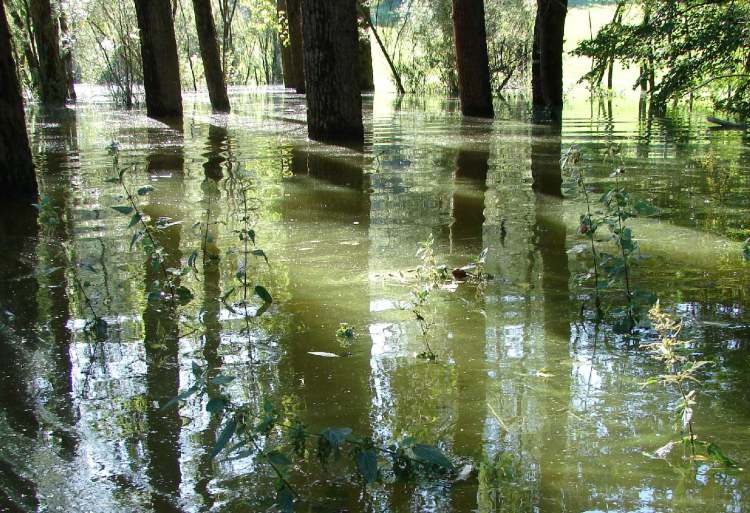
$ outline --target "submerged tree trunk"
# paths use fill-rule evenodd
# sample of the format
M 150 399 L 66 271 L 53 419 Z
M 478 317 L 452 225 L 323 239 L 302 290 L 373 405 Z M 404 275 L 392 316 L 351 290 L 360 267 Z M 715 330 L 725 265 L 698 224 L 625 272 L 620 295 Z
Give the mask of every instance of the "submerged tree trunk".
M 356 0 L 317 0 L 303 2 L 304 38 L 304 59 L 307 90 L 307 116 L 309 137 L 316 140 L 363 142 L 362 106 L 359 85 L 359 59 Z
M 212 12 L 210 0 L 193 0 L 196 27 L 207 86 L 212 107 L 214 111 L 230 112 L 230 105 L 227 93 L 227 88 L 221 64 L 221 59 L 218 47 L 216 30 Z
M 453 13 L 454 41 L 458 74 L 460 105 L 463 115 L 491 118 L 494 116 L 489 68 L 485 19 L 484 0 L 453 0 Z
M 289 41 L 291 52 L 291 80 L 289 86 L 295 89 L 298 94 L 305 94 L 305 74 L 303 34 L 302 0 L 287 0 L 287 11 L 288 21 Z
M 535 38 L 534 44 L 538 51 L 534 58 L 538 57 L 538 70 L 532 64 L 535 114 L 543 111 L 545 120 L 560 124 L 562 118 L 563 96 L 562 68 L 563 64 L 563 43 L 565 19 L 567 12 L 567 0 L 537 0 L 537 13 L 534 32 Z
M 281 62 L 283 83 L 285 87 L 289 88 L 293 87 L 292 82 L 292 54 L 290 37 L 289 32 L 289 19 L 287 9 L 287 4 L 286 0 L 277 0 L 277 13 L 279 21 L 283 29 L 279 36 Z
M 45 105 L 52 106 L 63 106 L 68 96 L 68 82 L 66 78 L 65 67 L 60 54 L 58 26 L 56 20 L 53 16 L 50 0 L 31 0 L 30 8 L 39 63 L 40 81 L 39 93 L 41 102 Z
M 27 200 L 37 198 L 37 184 L 26 129 L 22 98 L 11 47 L 10 35 L 3 3 L 0 0 L 0 196 L 11 197 L 15 196 Z
M 177 49 L 170 0 L 135 0 L 135 4 L 140 38 L 147 112 L 149 117 L 170 117 L 182 115 L 181 87 Z

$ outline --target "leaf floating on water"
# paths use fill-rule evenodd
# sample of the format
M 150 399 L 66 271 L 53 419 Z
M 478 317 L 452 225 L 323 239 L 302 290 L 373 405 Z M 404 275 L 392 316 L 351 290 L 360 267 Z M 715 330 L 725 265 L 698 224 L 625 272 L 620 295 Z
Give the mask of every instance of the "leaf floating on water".
M 143 196 L 153 191 L 155 189 L 151 186 L 144 186 L 137 189 L 137 193 L 138 195 Z
M 453 465 L 450 461 L 439 448 L 433 446 L 422 444 L 416 444 L 411 449 L 412 452 L 417 460 L 437 466 L 445 470 L 449 471 L 453 469 Z
M 308 352 L 308 354 L 316 356 L 324 357 L 329 358 L 337 358 L 342 357 L 339 355 L 334 353 L 317 351 L 310 351 L 312 352 Z

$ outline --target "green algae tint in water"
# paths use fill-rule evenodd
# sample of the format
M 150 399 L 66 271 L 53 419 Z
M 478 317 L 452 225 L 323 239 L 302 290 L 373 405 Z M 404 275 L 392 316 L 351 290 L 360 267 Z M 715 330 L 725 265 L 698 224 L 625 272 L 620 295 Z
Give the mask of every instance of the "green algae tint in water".
M 303 511 L 736 512 L 747 510 L 750 481 L 746 470 L 684 463 L 681 448 L 665 462 L 644 456 L 674 438 L 674 392 L 641 383 L 661 372 L 644 351 L 581 319 L 581 276 L 590 264 L 576 230 L 584 205 L 580 200 L 533 193 L 532 177 L 555 190 L 561 152 L 574 143 L 582 148 L 593 193 L 609 189 L 611 164 L 601 162 L 608 144 L 621 144 L 629 193 L 661 208 L 659 218 L 630 221 L 645 258 L 634 269 L 636 284 L 657 294 L 665 307 L 683 316 L 693 355 L 715 363 L 702 376 L 694 422 L 699 436 L 716 442 L 743 467 L 750 461 L 750 419 L 748 415 L 749 266 L 742 261 L 740 238 L 749 218 L 750 143 L 743 133 L 707 131 L 699 117 L 641 118 L 636 108 L 573 102 L 568 108 L 561 133 L 527 124 L 524 105 L 504 110 L 494 123 L 461 119 L 452 101 L 380 98 L 366 101 L 367 143 L 362 151 L 312 144 L 305 139 L 303 98 L 275 89 L 233 93 L 233 115 L 212 117 L 205 98 L 187 99 L 184 123 L 174 127 L 145 118 L 144 113 L 115 110 L 92 95 L 70 110 L 51 113 L 29 111 L 28 121 L 42 192 L 48 202 L 40 214 L 27 207 L 4 212 L 1 279 L 2 331 L 1 500 L 22 510 L 116 512 L 266 511 L 275 496 L 272 469 L 258 456 L 209 459 L 222 423 L 205 413 L 206 401 L 223 393 L 217 385 L 167 411 L 158 407 L 194 383 L 193 362 L 213 377 L 222 374 L 237 376 L 223 391 L 258 410 L 266 397 L 287 415 L 297 415 L 313 431 L 341 425 L 386 444 L 408 436 L 441 446 L 459 465 L 474 464 L 468 479 L 363 486 L 348 472 L 306 463 L 293 476 Z M 196 296 L 186 307 L 145 300 L 152 280 L 160 278 L 137 243 L 131 250 L 128 219 L 110 207 L 126 204 L 106 147 L 119 142 L 119 163 L 129 188 L 154 187 L 138 199 L 141 212 L 170 225 L 157 233 L 166 267 L 196 267 L 179 278 Z M 489 247 L 485 270 L 494 276 L 483 289 L 464 283 L 455 290 L 433 291 L 427 306 L 435 364 L 415 357 L 424 347 L 419 328 L 408 308 L 419 243 L 433 236 L 436 261 L 460 268 Z M 249 218 L 257 243 L 270 260 L 252 256 L 246 270 L 249 282 L 265 285 L 275 300 L 263 315 L 246 322 L 238 273 L 243 267 L 243 217 Z M 77 280 L 110 329 L 97 335 L 83 328 L 92 315 Z M 356 336 L 348 343 L 335 335 L 340 323 L 349 323 Z M 249 294 L 250 314 L 263 303 Z

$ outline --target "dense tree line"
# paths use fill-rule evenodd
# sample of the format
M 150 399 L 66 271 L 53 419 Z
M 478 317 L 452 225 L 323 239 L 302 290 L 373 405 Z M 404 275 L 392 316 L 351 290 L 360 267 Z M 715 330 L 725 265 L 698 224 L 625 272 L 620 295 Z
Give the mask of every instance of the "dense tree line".
M 414 84 L 429 82 L 426 69 L 413 63 L 421 58 L 449 93 L 458 95 L 463 115 L 493 118 L 493 95 L 530 73 L 534 121 L 560 124 L 562 115 L 563 43 L 568 0 L 537 0 L 534 22 L 513 24 L 525 37 L 512 39 L 508 30 L 498 30 L 498 19 L 507 15 L 512 21 L 532 17 L 519 0 L 413 0 L 396 5 L 385 23 L 381 3 L 362 0 L 214 0 L 194 0 L 187 10 L 180 0 L 136 0 L 129 2 L 58 0 L 7 0 L 8 12 L 1 20 L 8 41 L 3 47 L 3 101 L 11 104 L 2 114 L 8 118 L 3 134 L 7 148 L 26 147 L 22 125 L 21 88 L 30 89 L 44 106 L 59 106 L 75 98 L 72 82 L 87 63 L 92 68 L 90 55 L 74 53 L 86 36 L 97 43 L 99 80 L 109 83 L 116 97 L 128 107 L 134 104 L 141 83 L 149 117 L 179 117 L 182 112 L 182 89 L 204 77 L 214 111 L 230 111 L 227 83 L 247 83 L 252 73 L 256 83 L 284 82 L 286 86 L 306 95 L 309 136 L 317 140 L 362 142 L 361 92 L 373 89 L 370 33 L 384 53 L 399 91 L 420 92 Z M 656 106 L 710 86 L 716 92 L 716 104 L 728 110 L 747 112 L 749 103 L 748 4 L 728 1 L 621 0 L 612 22 L 576 51 L 592 57 L 594 65 L 586 79 L 600 82 L 615 59 L 638 64 L 642 71 L 639 84 L 650 92 Z M 18 191 L 31 190 L 14 174 L 31 171 L 29 152 L 20 149 L 17 155 L 5 157 L 6 162 L 29 161 L 10 172 L 4 163 L 3 178 L 18 180 Z M 256 34 L 251 45 L 259 51 L 262 72 L 243 65 L 243 51 L 248 49 L 248 34 Z M 634 24 L 624 18 L 625 1 L 638 2 L 643 18 Z M 407 38 L 414 44 L 410 61 L 405 59 L 398 48 Z M 241 25 L 254 19 L 253 28 Z

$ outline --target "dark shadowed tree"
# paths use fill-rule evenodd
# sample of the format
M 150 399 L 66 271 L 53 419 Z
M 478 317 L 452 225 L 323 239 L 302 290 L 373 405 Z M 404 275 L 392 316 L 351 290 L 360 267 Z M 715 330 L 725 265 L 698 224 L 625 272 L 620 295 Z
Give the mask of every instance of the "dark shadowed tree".
M 488 57 L 485 19 L 484 0 L 453 0 L 453 20 L 456 63 L 458 71 L 459 93 L 462 114 L 466 116 L 473 116 L 490 118 L 494 116 Z
M 362 142 L 363 136 L 361 97 L 359 85 L 359 51 L 356 0 L 321 0 L 303 2 L 304 58 L 306 83 L 308 132 L 311 139 L 328 141 Z
M 360 74 L 359 76 L 361 92 L 370 92 L 375 91 L 372 55 L 372 50 L 369 35 L 369 26 L 370 14 L 369 7 L 358 0 L 358 15 L 359 37 L 359 64 Z
M 37 194 L 37 184 L 26 129 L 22 98 L 12 51 L 9 30 L 3 2 L 0 2 L 0 196 L 15 196 L 27 199 L 35 199 Z
M 137 19 L 139 29 L 147 111 L 149 117 L 169 117 L 182 115 L 182 101 L 178 57 L 171 6 L 170 0 L 135 0 Z
M 562 92 L 563 86 L 562 78 L 564 25 L 567 12 L 567 0 L 537 0 L 537 13 L 534 32 L 534 46 L 532 66 L 532 84 L 534 115 L 535 121 L 547 121 L 560 124 L 562 117 L 563 96 Z
M 303 39 L 302 0 L 287 0 L 287 12 L 288 22 L 289 42 L 291 53 L 291 69 L 290 80 L 288 87 L 294 88 L 298 94 L 305 94 L 304 44 Z
M 205 77 L 211 103 L 213 110 L 223 112 L 230 112 L 230 107 L 224 75 L 221 65 L 221 59 L 218 46 L 216 31 L 210 0 L 193 0 L 194 13 Z
M 30 9 L 39 63 L 39 77 L 40 81 L 39 96 L 42 103 L 49 106 L 59 106 L 64 104 L 68 96 L 68 82 L 63 61 L 60 52 L 58 27 L 57 20 L 53 15 L 50 0 L 31 0 Z

